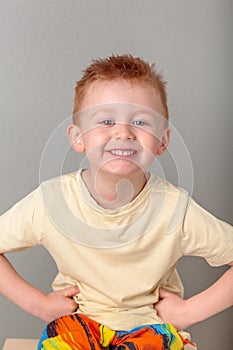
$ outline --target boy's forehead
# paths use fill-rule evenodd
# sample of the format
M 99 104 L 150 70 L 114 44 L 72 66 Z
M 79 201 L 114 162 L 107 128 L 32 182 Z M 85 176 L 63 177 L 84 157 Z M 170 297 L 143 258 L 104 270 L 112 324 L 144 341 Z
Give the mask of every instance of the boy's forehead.
M 98 81 L 90 85 L 86 92 L 81 108 L 83 110 L 95 106 L 100 105 L 104 105 L 114 103 L 122 103 L 139 105 L 154 110 L 163 115 L 164 114 L 164 110 L 160 95 L 158 91 L 150 84 L 145 82 L 137 82 L 122 80 L 104 81 Z

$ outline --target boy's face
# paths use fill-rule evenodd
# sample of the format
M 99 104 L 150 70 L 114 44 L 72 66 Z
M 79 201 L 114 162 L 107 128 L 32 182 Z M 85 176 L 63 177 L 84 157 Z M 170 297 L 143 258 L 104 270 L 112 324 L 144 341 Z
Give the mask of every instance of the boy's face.
M 123 80 L 118 80 L 111 82 L 99 82 L 90 87 L 82 105 L 82 110 L 78 119 L 78 126 L 70 126 L 68 129 L 68 136 L 74 149 L 78 152 L 82 152 L 85 150 L 91 168 L 96 171 L 102 171 L 121 176 L 127 176 L 139 170 L 145 170 L 153 161 L 155 156 L 163 153 L 166 149 L 169 139 L 169 130 L 167 127 L 167 121 L 163 116 L 163 106 L 159 95 L 152 86 L 148 84 L 138 83 L 134 84 Z

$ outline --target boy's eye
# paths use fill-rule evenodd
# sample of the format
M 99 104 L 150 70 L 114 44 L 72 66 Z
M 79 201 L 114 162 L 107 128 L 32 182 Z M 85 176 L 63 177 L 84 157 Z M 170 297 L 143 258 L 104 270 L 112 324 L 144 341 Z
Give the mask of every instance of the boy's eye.
M 133 125 L 138 126 L 143 126 L 147 124 L 143 121 L 141 120 L 140 120 L 136 120 L 132 122 Z
M 107 119 L 102 121 L 99 123 L 105 126 L 111 126 L 115 125 L 115 122 L 111 120 L 109 120 Z

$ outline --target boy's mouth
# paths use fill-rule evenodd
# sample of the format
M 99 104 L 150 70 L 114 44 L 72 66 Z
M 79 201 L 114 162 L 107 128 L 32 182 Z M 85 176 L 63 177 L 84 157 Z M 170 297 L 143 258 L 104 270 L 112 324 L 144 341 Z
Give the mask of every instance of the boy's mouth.
M 115 155 L 121 157 L 129 157 L 134 155 L 135 153 L 136 155 L 136 150 L 128 150 L 116 149 L 112 149 L 114 150 L 110 150 L 109 153 L 112 153 L 110 154 Z

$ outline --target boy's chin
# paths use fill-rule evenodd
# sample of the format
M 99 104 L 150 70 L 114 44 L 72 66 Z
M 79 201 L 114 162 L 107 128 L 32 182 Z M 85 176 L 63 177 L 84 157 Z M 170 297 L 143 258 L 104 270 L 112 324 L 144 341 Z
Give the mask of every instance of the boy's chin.
M 124 159 L 124 160 L 113 161 L 109 162 L 102 167 L 101 166 L 98 170 L 99 175 L 103 174 L 107 175 L 108 174 L 112 176 L 116 176 L 120 178 L 126 178 L 134 176 L 141 175 L 142 173 L 146 173 L 146 170 L 145 170 L 140 166 Z

